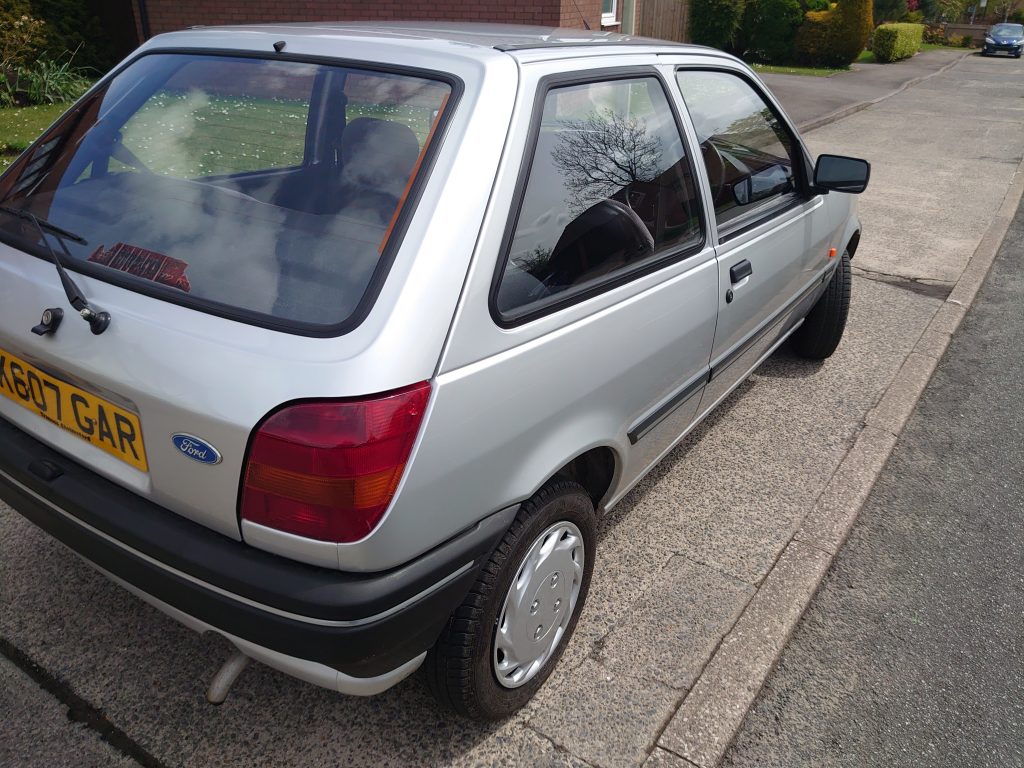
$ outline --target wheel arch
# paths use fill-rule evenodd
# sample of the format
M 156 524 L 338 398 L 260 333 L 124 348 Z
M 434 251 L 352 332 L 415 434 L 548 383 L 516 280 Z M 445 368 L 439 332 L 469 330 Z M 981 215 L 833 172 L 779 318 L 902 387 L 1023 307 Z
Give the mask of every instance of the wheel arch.
M 567 462 L 543 483 L 559 478 L 574 480 L 584 487 L 592 499 L 595 509 L 599 509 L 621 472 L 621 461 L 617 452 L 607 445 L 598 445 L 584 451 Z

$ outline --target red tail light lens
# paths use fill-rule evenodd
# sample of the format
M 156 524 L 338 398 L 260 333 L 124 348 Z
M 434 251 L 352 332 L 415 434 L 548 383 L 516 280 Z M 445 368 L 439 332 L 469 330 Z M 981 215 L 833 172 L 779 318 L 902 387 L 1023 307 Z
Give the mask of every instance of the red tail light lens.
M 365 400 L 304 403 L 287 407 L 267 418 L 254 435 L 247 462 L 241 502 L 241 518 L 296 535 L 332 542 L 350 542 L 363 538 L 376 527 L 394 495 L 418 432 L 430 394 L 428 381 L 413 386 Z

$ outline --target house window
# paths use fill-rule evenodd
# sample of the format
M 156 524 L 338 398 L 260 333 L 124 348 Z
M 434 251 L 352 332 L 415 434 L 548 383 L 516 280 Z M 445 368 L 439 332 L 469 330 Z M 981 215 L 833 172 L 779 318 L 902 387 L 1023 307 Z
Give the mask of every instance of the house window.
M 602 11 L 601 24 L 604 26 L 613 25 L 617 23 L 616 17 L 617 5 L 617 0 L 602 0 Z

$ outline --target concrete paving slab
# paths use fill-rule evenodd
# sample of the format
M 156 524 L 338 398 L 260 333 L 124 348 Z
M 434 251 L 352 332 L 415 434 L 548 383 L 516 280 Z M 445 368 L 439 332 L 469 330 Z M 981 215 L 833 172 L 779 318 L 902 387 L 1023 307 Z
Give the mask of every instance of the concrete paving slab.
M 593 655 L 605 668 L 660 682 L 672 688 L 688 689 L 698 676 L 720 640 L 734 623 L 743 607 L 755 591 L 753 586 L 681 556 L 674 556 L 660 573 L 647 599 L 641 599 L 633 611 L 621 619 L 616 626 L 597 646 Z
M 642 764 L 653 747 L 657 732 L 675 710 L 681 696 L 679 692 L 661 684 L 612 670 L 593 660 L 588 660 L 572 675 L 561 675 L 548 683 L 543 702 L 531 709 L 528 722 L 530 727 L 592 765 L 607 768 Z
M 912 352 L 907 358 L 881 400 L 866 416 L 865 423 L 893 434 L 899 434 L 930 377 L 937 362 L 936 358 Z
M 839 467 L 796 534 L 795 539 L 825 551 L 834 553 L 838 551 L 896 442 L 896 435 L 889 431 L 868 426 L 859 434 L 856 442 Z
M 78 768 L 129 768 L 138 764 L 133 760 L 102 741 L 99 734 L 69 719 L 68 708 L 45 692 L 28 676 L 5 658 L 0 657 L 0 719 L 2 734 L 0 738 L 0 765 L 22 768 L 53 768 L 74 765 Z
M 948 346 L 951 336 L 947 333 L 942 333 L 930 330 L 926 330 L 918 341 L 914 348 L 915 352 L 935 358 L 940 359 Z
M 831 561 L 829 554 L 799 542 L 793 542 L 787 548 L 735 626 L 726 637 L 702 675 L 660 737 L 658 745 L 704 768 L 712 768 L 717 765 L 732 739 L 736 727 L 748 710 L 770 669 Z

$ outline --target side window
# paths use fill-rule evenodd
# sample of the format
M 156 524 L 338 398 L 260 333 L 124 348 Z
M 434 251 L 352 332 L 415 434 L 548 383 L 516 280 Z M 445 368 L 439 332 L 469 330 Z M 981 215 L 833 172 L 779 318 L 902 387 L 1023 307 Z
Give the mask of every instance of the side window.
M 552 88 L 545 96 L 532 164 L 497 294 L 497 309 L 504 314 L 522 314 L 523 308 L 535 309 L 651 260 L 656 256 L 698 246 L 702 241 L 699 196 L 677 125 L 660 81 L 652 76 Z
M 699 140 L 701 155 L 708 173 L 717 222 L 720 227 L 752 211 L 759 211 L 796 189 L 793 142 L 778 117 L 761 97 L 747 82 L 737 75 L 715 71 L 680 70 L 676 77 Z

